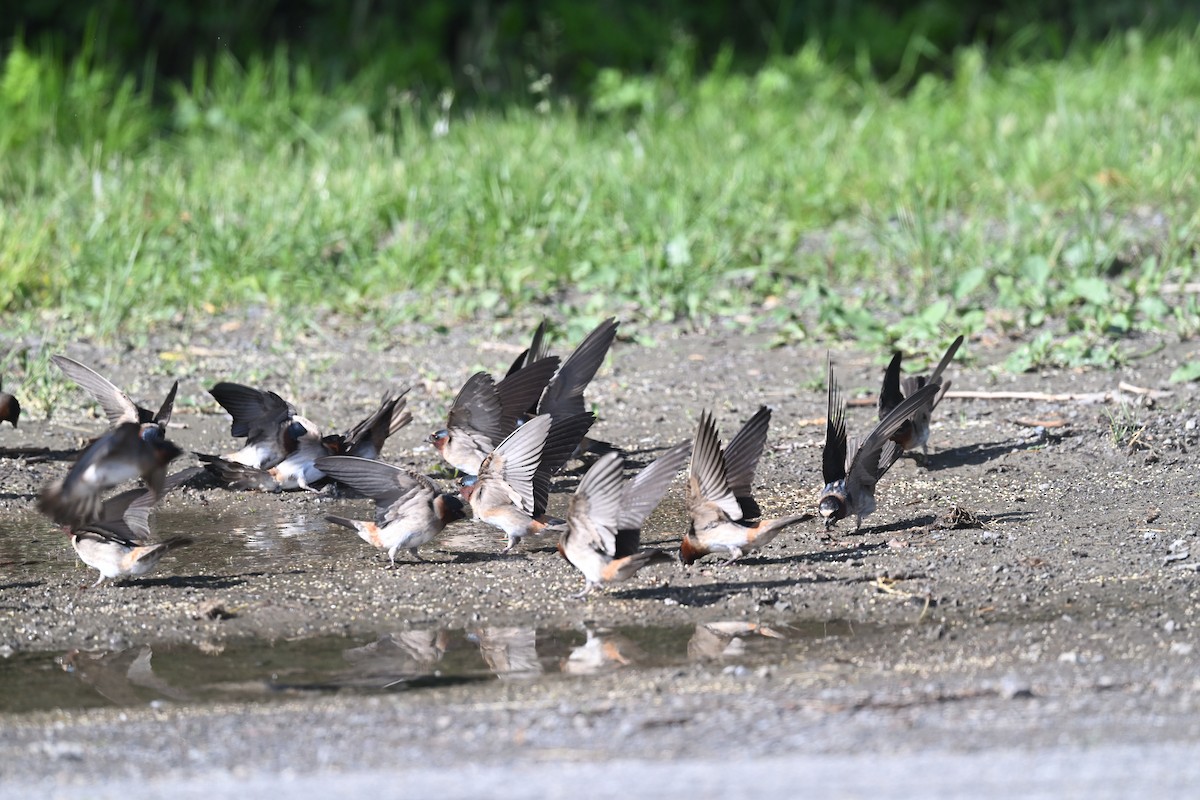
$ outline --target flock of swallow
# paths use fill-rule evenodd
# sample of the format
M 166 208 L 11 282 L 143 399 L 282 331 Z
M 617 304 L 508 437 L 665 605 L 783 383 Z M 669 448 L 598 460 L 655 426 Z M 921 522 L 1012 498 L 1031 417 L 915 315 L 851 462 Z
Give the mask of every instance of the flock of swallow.
M 380 460 L 386 438 L 412 421 L 404 390 L 387 394 L 376 411 L 343 433 L 326 435 L 275 392 L 222 381 L 208 391 L 232 417 L 231 436 L 245 440 L 241 448 L 222 456 L 195 454 L 205 464 L 167 476 L 167 465 L 184 451 L 166 438 L 178 381 L 156 413 L 139 406 L 113 383 L 79 361 L 57 354 L 52 362 L 99 402 L 112 426 L 88 446 L 65 475 L 42 488 L 37 508 L 67 532 L 80 560 L 100 572 L 97 581 L 146 574 L 171 549 L 191 542 L 186 536 L 159 540 L 150 532 L 149 515 L 163 494 L 207 471 L 225 488 L 258 491 L 319 490 L 333 482 L 375 501 L 374 520 L 364 521 L 329 515 L 328 522 L 354 529 L 363 540 L 386 553 L 392 568 L 401 549 L 420 561 L 419 549 L 468 513 L 505 533 L 509 552 L 528 534 L 558 533 L 558 551 L 586 578 L 581 597 L 597 587 L 628 579 L 649 563 L 673 559 L 662 550 L 640 548 L 640 529 L 691 456 L 685 498 L 691 522 L 679 548 L 679 560 L 688 565 L 709 554 L 725 555 L 728 563 L 765 546 L 785 529 L 815 517 L 810 512 L 765 520 L 752 494 L 752 482 L 767 436 L 771 409 L 763 405 L 723 447 L 711 412 L 702 411 L 694 440 L 679 442 L 628 480 L 623 452 L 613 445 L 586 437 L 596 417 L 585 408 L 584 393 L 615 340 L 618 323 L 610 318 L 593 330 L 564 362 L 548 353 L 544 323 L 501 381 L 482 371 L 468 378 L 450 408 L 446 427 L 428 436 L 441 458 L 460 473 L 456 491 L 448 492 L 432 478 Z M 901 354 L 897 352 L 887 368 L 879 398 L 879 421 L 860 443 L 847 437 L 844 401 L 829 363 L 826 431 L 817 512 L 827 527 L 853 515 L 857 528 L 875 508 L 875 486 L 905 450 L 926 449 L 931 414 L 950 385 L 942 375 L 964 339 L 956 338 L 930 376 L 901 378 Z M 546 516 L 552 477 L 573 457 L 597 455 L 570 499 L 565 521 Z M 15 397 L 0 393 L 0 417 L 16 426 L 21 411 Z M 108 491 L 140 478 L 142 485 L 107 497 Z

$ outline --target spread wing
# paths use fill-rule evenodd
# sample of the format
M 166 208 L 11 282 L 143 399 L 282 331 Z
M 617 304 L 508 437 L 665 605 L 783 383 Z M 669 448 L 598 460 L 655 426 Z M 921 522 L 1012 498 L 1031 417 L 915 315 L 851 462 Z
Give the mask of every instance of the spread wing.
M 932 373 L 929 378 L 929 383 L 937 384 L 941 387 L 932 404 L 935 409 L 950 387 L 950 381 L 940 379 L 943 373 L 956 354 L 964 339 L 963 335 L 959 335 L 952 343 Z
M 501 406 L 500 423 L 500 438 L 506 436 L 516 428 L 519 418 L 528 416 L 531 408 L 535 406 L 559 364 L 558 357 L 548 357 L 533 362 L 508 375 L 495 386 Z
M 544 340 L 547 322 L 544 318 L 535 330 L 530 347 L 520 354 L 510 367 L 506 375 L 510 375 L 534 362 L 544 359 L 550 354 Z
M 594 414 L 585 412 L 564 418 L 551 416 L 551 425 L 542 452 L 538 468 L 533 478 L 534 502 L 533 508 L 535 515 L 544 512 L 548 503 L 550 479 L 567 461 L 595 420 Z
M 823 451 L 822 464 L 823 479 L 827 485 L 846 477 L 847 436 L 845 418 L 845 404 L 833 373 L 832 361 L 828 362 L 827 384 L 827 414 L 826 437 Z
M 901 389 L 901 369 L 902 355 L 901 351 L 895 351 L 886 370 L 878 400 L 878 417 L 881 421 L 892 410 L 902 403 L 906 395 Z
M 927 385 L 909 397 L 875 426 L 857 449 L 847 474 L 847 490 L 852 495 L 869 487 L 873 487 L 900 454 L 888 452 L 889 460 L 884 457 L 885 446 L 891 444 L 888 440 L 902 425 L 923 407 L 931 403 L 938 387 Z
M 498 445 L 481 467 L 476 491 L 489 493 L 502 492 L 508 497 L 518 500 L 523 512 L 532 513 L 535 506 L 533 480 L 538 468 L 546 438 L 550 429 L 551 419 L 550 415 L 539 415 L 517 429 Z
M 618 517 L 621 509 L 622 488 L 624 483 L 622 473 L 624 462 L 619 453 L 610 453 L 601 457 L 586 473 L 569 502 L 567 515 L 568 529 L 564 537 L 564 547 L 587 547 L 613 558 L 616 550 Z
M 383 506 L 389 505 L 401 496 L 416 487 L 431 487 L 428 479 L 397 466 L 376 460 L 347 455 L 321 456 L 314 465 L 328 476 L 349 486 Z
M 640 530 L 646 519 L 659 503 L 688 458 L 691 448 L 691 440 L 675 445 L 626 483 L 622 489 L 617 524 L 618 531 L 614 556 L 619 558 L 637 552 L 640 542 Z
M 264 434 L 272 435 L 284 421 L 296 413 L 296 409 L 274 392 L 261 390 L 232 382 L 219 382 L 208 391 L 232 417 L 231 435 L 237 438 L 248 438 Z
M 720 446 L 719 435 L 710 412 L 706 410 L 701 414 L 691 456 L 690 474 L 693 490 L 692 505 L 697 507 L 701 504 L 713 504 L 732 520 L 741 520 L 742 508 L 728 483 L 724 455 Z
M 757 465 L 766 441 L 771 414 L 771 408 L 762 405 L 730 441 L 724 451 L 725 471 L 730 490 L 736 498 L 741 510 L 741 519 L 754 519 L 761 516 L 761 510 L 752 495 L 752 484 Z
M 582 395 L 603 362 L 615 338 L 618 324 L 614 318 L 609 318 L 596 327 L 564 362 L 545 392 L 538 407 L 539 413 L 550 413 L 556 416 L 582 413 L 587 409 Z
M 157 413 L 153 416 L 153 421 L 164 428 L 169 424 L 173 411 L 173 406 L 175 399 L 179 381 L 175 380 L 173 384 Z
M 111 425 L 116 425 L 122 422 L 150 422 L 149 411 L 145 413 L 146 419 L 142 419 L 141 410 L 128 396 L 110 381 L 89 367 L 64 355 L 55 355 L 50 358 L 61 371 L 86 391 L 101 405 Z

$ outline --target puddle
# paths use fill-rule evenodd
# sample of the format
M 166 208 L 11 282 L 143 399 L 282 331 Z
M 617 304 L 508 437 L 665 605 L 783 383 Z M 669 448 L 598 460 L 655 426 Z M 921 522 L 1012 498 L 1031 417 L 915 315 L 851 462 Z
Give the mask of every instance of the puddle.
M 842 622 L 766 626 L 741 622 L 716 622 L 683 627 L 634 627 L 607 629 L 536 629 L 529 627 L 483 627 L 464 630 L 432 629 L 392 632 L 373 638 L 322 637 L 291 641 L 240 641 L 205 649 L 182 645 L 141 645 L 121 650 L 18 653 L 0 661 L 0 713 L 173 703 L 190 704 L 263 700 L 332 693 L 372 694 L 495 680 L 540 680 L 701 662 L 747 666 L 779 662 L 825 636 L 855 636 L 855 626 Z

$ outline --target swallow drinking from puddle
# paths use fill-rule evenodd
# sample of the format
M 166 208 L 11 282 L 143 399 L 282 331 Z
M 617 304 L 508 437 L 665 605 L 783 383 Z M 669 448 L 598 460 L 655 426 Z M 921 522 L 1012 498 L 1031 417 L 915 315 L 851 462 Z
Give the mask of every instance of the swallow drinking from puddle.
M 510 552 L 524 536 L 550 530 L 562 530 L 566 522 L 545 515 L 549 496 L 550 478 L 567 460 L 594 420 L 594 415 L 587 413 L 554 421 L 550 415 L 539 415 L 519 427 L 498 445 L 483 461 L 476 476 L 466 476 L 460 482 L 460 492 L 463 499 L 470 503 L 474 517 L 504 531 L 507 538 L 506 552 Z
M 429 440 L 448 464 L 466 475 L 477 475 L 482 462 L 495 447 L 517 428 L 519 422 L 530 406 L 536 404 L 559 363 L 557 357 L 542 358 L 511 373 L 498 383 L 486 372 L 478 372 L 470 377 L 456 396 L 448 415 L 447 426 L 431 434 Z
M 561 536 L 558 547 L 560 554 L 583 574 L 586 587 L 574 597 L 582 597 L 597 587 L 629 579 L 645 566 L 658 561 L 671 561 L 671 557 L 661 550 L 640 548 L 640 529 L 645 520 L 658 504 L 687 458 L 692 443 L 684 442 L 672 448 L 628 482 L 621 476 L 625 460 L 617 453 L 604 454 L 586 473 L 569 502 L 567 518 L 567 529 Z
M 761 510 L 752 495 L 752 480 L 766 439 L 771 413 L 770 407 L 762 406 L 722 450 L 712 415 L 706 411 L 701 415 L 691 459 L 687 498 L 690 526 L 680 545 L 680 560 L 688 565 L 711 553 L 728 554 L 725 564 L 732 563 L 746 552 L 763 548 L 785 528 L 813 518 L 810 513 L 753 521 L 761 516 Z
M 142 438 L 164 438 L 173 410 L 173 406 L 179 382 L 174 382 L 156 413 L 136 404 L 130 397 L 109 380 L 82 363 L 63 355 L 54 355 L 50 359 L 63 373 L 73 380 L 100 404 L 112 427 L 128 422 L 138 423 Z
M 900 456 L 902 447 L 891 440 L 895 433 L 921 409 L 927 407 L 940 388 L 937 384 L 929 384 L 912 393 L 879 422 L 865 439 L 853 446 L 848 443 L 845 419 L 845 404 L 829 363 L 827 382 L 827 428 L 822 463 L 823 478 L 826 484 L 818 495 L 818 509 L 827 529 L 837 521 L 852 515 L 856 518 L 856 532 L 861 527 L 862 519 L 876 510 L 875 491 L 877 483 Z
M 72 528 L 70 532 L 72 544 L 80 559 L 87 565 L 98 570 L 99 575 L 92 587 L 98 586 L 103 580 L 143 575 L 155 568 L 163 556 L 172 550 L 192 543 L 191 538 L 180 536 L 158 541 L 152 535 L 149 524 L 149 514 L 162 495 L 151 488 L 136 488 L 121 493 L 105 501 L 94 520 Z M 175 474 L 164 480 L 160 491 L 164 493 L 188 480 L 198 472 L 198 467 Z
M 7 421 L 15 428 L 17 427 L 21 409 L 17 399 L 14 395 L 0 390 L 0 421 Z M 2 383 L 0 383 L 0 389 L 2 389 Z
M 935 385 L 941 387 L 928 403 L 915 411 L 911 419 L 905 421 L 891 438 L 906 452 L 920 448 L 926 456 L 931 415 L 951 385 L 950 379 L 943 380 L 942 375 L 963 342 L 964 337 L 960 335 L 952 343 L 930 376 L 908 376 L 902 380 L 900 376 L 902 353 L 896 351 L 886 370 L 878 404 L 880 421 L 908 397 L 926 385 Z
M 437 537 L 447 524 L 465 518 L 464 504 L 457 496 L 442 492 L 429 478 L 386 463 L 352 456 L 330 456 L 318 459 L 316 466 L 328 476 L 354 489 L 376 502 L 375 522 L 353 520 L 338 516 L 326 516 L 327 521 L 354 529 L 363 540 L 386 553 L 393 569 L 397 550 L 406 549 L 420 562 L 418 548 Z
M 168 440 L 157 438 L 143 438 L 141 426 L 135 422 L 122 422 L 100 437 L 83 452 L 64 478 L 44 487 L 38 501 L 38 509 L 57 523 L 73 527 L 85 525 L 98 518 L 102 504 L 101 495 L 106 491 L 127 481 L 142 478 L 156 495 L 162 495 L 164 477 L 168 463 L 183 452 Z

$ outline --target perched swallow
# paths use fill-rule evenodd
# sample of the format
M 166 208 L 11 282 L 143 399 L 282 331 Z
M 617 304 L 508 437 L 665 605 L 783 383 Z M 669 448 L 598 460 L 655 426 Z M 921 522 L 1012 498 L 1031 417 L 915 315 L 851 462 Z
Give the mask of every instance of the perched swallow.
M 729 554 L 725 564 L 731 563 L 747 552 L 762 548 L 787 527 L 811 519 L 813 515 L 807 513 L 751 522 L 761 516 L 761 510 L 752 495 L 752 480 L 766 439 L 771 413 L 770 407 L 762 406 L 722 450 L 719 435 L 711 414 L 706 411 L 701 415 L 691 459 L 688 492 L 689 528 L 680 545 L 680 560 L 689 565 L 708 554 L 716 552 Z
M 71 529 L 71 542 L 81 560 L 87 565 L 99 571 L 99 577 L 92 586 L 98 586 L 104 579 L 139 576 L 151 571 L 168 551 L 193 543 L 189 537 L 175 537 L 162 541 L 156 541 L 150 532 L 149 515 L 162 494 L 190 479 L 199 469 L 195 468 L 182 471 L 164 480 L 160 492 L 147 488 L 130 489 L 103 502 L 97 519 Z
M 910 420 L 906 420 L 891 438 L 906 452 L 920 448 L 927 456 L 927 445 L 931 415 L 951 385 L 950 380 L 943 380 L 942 375 L 963 342 L 964 337 L 960 335 L 952 343 L 930 376 L 909 376 L 901 380 L 900 376 L 902 353 L 896 351 L 886 370 L 878 402 L 879 420 L 883 419 L 906 398 L 926 385 L 938 385 L 940 389 L 928 404 L 918 409 Z
M 645 520 L 661 500 L 668 487 L 686 461 L 691 445 L 691 441 L 678 444 L 644 469 L 632 480 L 626 482 L 622 475 L 624 461 L 618 453 L 604 454 L 586 473 L 568 504 L 567 530 L 561 535 L 558 547 L 560 554 L 585 576 L 585 588 L 575 597 L 583 597 L 596 587 L 629 579 L 643 567 L 653 562 L 673 560 L 664 551 L 652 549 L 640 550 L 640 529 Z
M 89 367 L 64 355 L 55 355 L 50 358 L 59 369 L 93 397 L 101 406 L 112 427 L 128 422 L 139 424 L 142 438 L 164 438 L 173 410 L 173 406 L 179 382 L 174 382 L 165 399 L 156 413 L 138 405 L 114 384 Z
M 587 413 L 554 421 L 550 415 L 539 415 L 518 428 L 499 444 L 483 461 L 476 476 L 466 476 L 460 482 L 460 495 L 471 504 L 474 517 L 503 530 L 508 538 L 504 553 L 512 550 L 524 535 L 540 533 L 548 529 L 561 530 L 566 522 L 545 516 L 549 496 L 550 476 L 564 464 L 594 420 L 594 415 Z
M 232 417 L 231 436 L 247 439 L 245 445 L 239 450 L 221 457 L 226 461 L 258 469 L 270 469 L 295 450 L 298 442 L 306 433 L 317 430 L 315 425 L 299 416 L 294 406 L 275 393 L 229 382 L 219 382 L 208 391 Z M 213 460 L 212 456 L 200 456 L 203 461 Z
M 477 475 L 483 460 L 503 440 L 517 428 L 519 420 L 541 395 L 559 363 L 557 358 L 548 356 L 510 373 L 497 384 L 488 373 L 480 372 L 472 375 L 456 396 L 449 413 L 447 427 L 431 434 L 429 440 L 446 462 L 467 475 Z
M 167 464 L 183 452 L 176 446 L 163 438 L 142 439 L 139 423 L 123 422 L 100 437 L 86 449 L 64 478 L 44 487 L 38 501 L 39 510 L 58 524 L 76 527 L 91 523 L 100 514 L 102 505 L 101 495 L 109 489 L 129 480 L 143 478 L 156 495 L 161 495 Z
M 818 495 L 818 509 L 827 529 L 838 520 L 854 515 L 856 519 L 856 531 L 861 527 L 862 519 L 876 509 L 874 494 L 877 483 L 900 456 L 902 449 L 890 438 L 917 412 L 928 405 L 941 388 L 935 384 L 929 384 L 917 390 L 889 412 L 860 444 L 848 444 L 845 420 L 845 406 L 830 363 L 828 372 L 827 427 L 822 464 L 823 477 L 826 484 Z
M 418 547 L 432 541 L 450 523 L 465 518 L 464 504 L 456 495 L 441 492 L 429 478 L 386 463 L 352 456 L 329 456 L 317 460 L 316 466 L 328 476 L 355 489 L 376 502 L 375 522 L 352 520 L 338 516 L 326 516 L 327 521 L 354 529 L 363 540 L 388 554 L 391 566 L 395 568 L 395 555 L 399 549 L 406 549 L 420 562 Z
M 0 391 L 0 421 L 7 421 L 15 428 L 17 427 L 21 409 L 17 398 L 13 395 L 6 392 Z M 2 383 L 0 383 L 0 388 L 2 388 Z

